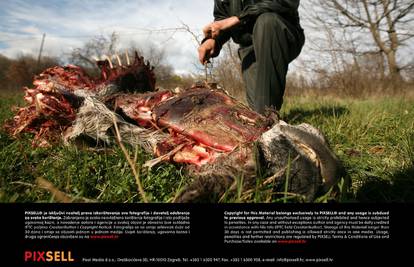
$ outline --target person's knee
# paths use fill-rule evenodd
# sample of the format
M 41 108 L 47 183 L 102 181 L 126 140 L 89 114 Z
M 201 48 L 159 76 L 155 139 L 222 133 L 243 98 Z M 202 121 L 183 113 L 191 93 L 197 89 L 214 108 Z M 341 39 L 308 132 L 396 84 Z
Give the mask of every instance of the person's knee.
M 267 12 L 269 13 L 264 13 L 258 16 L 258 17 L 256 20 L 255 26 L 256 30 L 272 28 L 273 29 L 278 28 L 282 25 L 280 20 L 277 14 Z

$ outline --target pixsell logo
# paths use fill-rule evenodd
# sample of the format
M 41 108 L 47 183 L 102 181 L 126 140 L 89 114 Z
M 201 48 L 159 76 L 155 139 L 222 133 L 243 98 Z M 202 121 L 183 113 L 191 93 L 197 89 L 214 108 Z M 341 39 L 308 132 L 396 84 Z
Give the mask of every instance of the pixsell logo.
M 27 262 L 73 262 L 75 261 L 73 257 L 72 256 L 72 252 L 70 251 L 25 251 L 24 254 L 24 261 Z

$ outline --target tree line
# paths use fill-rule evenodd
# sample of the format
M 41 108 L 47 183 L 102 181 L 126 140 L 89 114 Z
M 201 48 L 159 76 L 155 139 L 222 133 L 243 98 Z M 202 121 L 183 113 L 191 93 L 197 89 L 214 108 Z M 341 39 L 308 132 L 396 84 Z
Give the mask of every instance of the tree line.
M 22 55 L 14 59 L 9 58 L 1 54 L 0 55 L 0 90 L 11 90 L 20 88 L 24 86 L 31 86 L 33 79 L 33 77 L 43 71 L 44 69 L 61 64 L 61 61 L 56 57 L 43 57 L 41 61 L 39 61 L 32 55 Z

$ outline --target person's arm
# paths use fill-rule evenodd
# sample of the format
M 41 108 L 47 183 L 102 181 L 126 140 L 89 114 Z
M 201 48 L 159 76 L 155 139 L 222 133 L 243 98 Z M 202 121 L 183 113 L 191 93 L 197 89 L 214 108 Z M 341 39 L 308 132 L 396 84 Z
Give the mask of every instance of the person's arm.
M 219 0 L 215 0 L 214 12 L 213 12 L 215 20 L 216 23 L 220 23 L 219 20 L 222 23 L 229 18 L 229 15 L 223 3 L 223 1 Z M 229 31 L 225 31 L 227 30 L 222 28 L 224 27 L 219 27 L 218 31 L 215 36 L 213 36 L 216 41 L 216 46 L 215 50 L 217 51 L 217 55 L 219 54 L 222 47 L 230 38 L 230 35 Z M 228 29 L 235 25 L 227 25 Z
M 265 0 L 261 2 L 246 6 L 242 12 L 239 17 L 241 25 L 246 24 L 255 19 L 263 13 L 270 12 L 274 12 L 282 15 L 287 14 L 293 14 L 297 12 L 299 6 L 300 0 Z
M 199 59 L 202 64 L 205 64 L 210 58 L 218 56 L 221 50 L 223 45 L 230 39 L 230 33 L 226 30 L 239 23 L 238 18 L 234 17 L 229 17 L 226 9 L 222 1 L 218 0 L 215 0 L 214 15 L 215 21 L 207 25 L 203 30 L 205 38 L 203 40 L 198 50 L 199 54 Z M 236 22 L 235 18 L 238 20 Z
M 274 12 L 283 15 L 297 16 L 297 11 L 301 0 L 266 0 L 246 6 L 240 15 L 230 17 L 225 9 L 222 1 L 216 0 L 215 3 L 214 12 L 215 22 L 208 25 L 203 29 L 206 39 L 211 38 L 216 39 L 217 52 L 219 52 L 223 44 L 229 40 L 230 36 L 229 29 L 239 24 L 245 25 L 252 20 L 254 20 L 261 14 L 267 12 Z

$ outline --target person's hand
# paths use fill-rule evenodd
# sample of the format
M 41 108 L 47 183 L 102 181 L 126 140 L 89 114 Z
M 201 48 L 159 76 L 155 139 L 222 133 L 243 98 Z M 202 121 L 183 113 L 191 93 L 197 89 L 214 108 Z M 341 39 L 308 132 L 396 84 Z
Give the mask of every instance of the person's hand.
M 207 63 L 210 58 L 214 55 L 215 51 L 215 40 L 213 39 L 207 39 L 203 44 L 202 43 L 198 49 L 199 56 L 199 60 L 203 65 Z
M 203 30 L 204 36 L 207 38 L 212 38 L 214 39 L 218 37 L 222 31 L 229 29 L 236 25 L 240 23 L 239 17 L 233 16 L 226 19 L 221 20 L 213 22 L 204 27 Z

